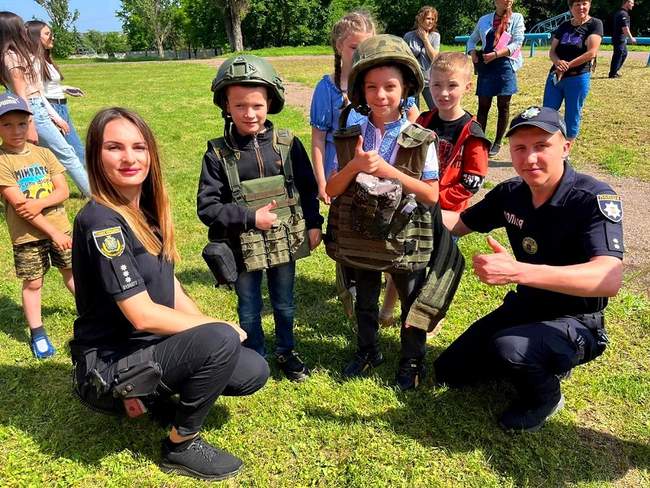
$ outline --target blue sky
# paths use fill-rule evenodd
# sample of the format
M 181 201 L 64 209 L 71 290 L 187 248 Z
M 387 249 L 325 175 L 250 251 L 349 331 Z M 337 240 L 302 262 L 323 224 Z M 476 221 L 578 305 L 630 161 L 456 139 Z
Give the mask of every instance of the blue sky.
M 76 23 L 77 28 L 81 33 L 91 29 L 102 31 L 121 31 L 121 22 L 116 17 L 114 12 L 121 7 L 121 0 L 69 0 L 70 10 L 78 9 L 80 16 Z M 0 11 L 11 11 L 22 17 L 25 21 L 30 20 L 35 17 L 40 20 L 49 21 L 46 13 L 34 0 L 0 0 Z

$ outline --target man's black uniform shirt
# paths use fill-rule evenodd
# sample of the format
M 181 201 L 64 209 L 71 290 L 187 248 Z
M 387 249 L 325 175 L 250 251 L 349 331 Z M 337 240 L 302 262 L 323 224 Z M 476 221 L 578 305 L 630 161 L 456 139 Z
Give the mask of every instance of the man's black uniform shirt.
M 623 259 L 622 205 L 620 199 L 609 185 L 590 176 L 575 172 L 569 164 L 565 162 L 565 169 L 559 185 L 552 197 L 537 209 L 533 205 L 531 192 L 527 184 L 517 177 L 501 183 L 488 193 L 483 200 L 463 212 L 461 216 L 463 223 L 472 230 L 485 233 L 500 227 L 505 227 L 516 259 L 521 262 L 544 265 L 561 266 L 584 263 L 596 256 L 612 256 Z M 516 288 L 519 299 L 528 307 L 552 316 L 591 313 L 605 309 L 607 298 L 583 298 L 520 285 Z
M 621 8 L 614 14 L 613 21 L 612 40 L 612 44 L 620 43 L 628 37 L 623 32 L 623 27 L 630 27 L 630 17 L 628 11 L 625 9 Z
M 123 217 L 111 209 L 91 200 L 79 213 L 74 222 L 72 259 L 78 317 L 74 325 L 74 341 L 79 345 L 121 350 L 134 349 L 160 339 L 160 337 L 149 333 L 136 331 L 115 303 L 147 290 L 154 303 L 174 308 L 174 265 L 163 258 L 149 254 L 136 237 Z

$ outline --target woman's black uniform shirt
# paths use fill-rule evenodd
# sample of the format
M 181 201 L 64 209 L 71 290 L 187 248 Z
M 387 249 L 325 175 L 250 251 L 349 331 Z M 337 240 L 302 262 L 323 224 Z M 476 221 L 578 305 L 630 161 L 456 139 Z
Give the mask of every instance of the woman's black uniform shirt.
M 74 324 L 74 342 L 78 345 L 112 349 L 134 349 L 158 341 L 160 337 L 150 333 L 137 331 L 120 310 L 116 302 L 133 296 L 146 290 L 154 302 L 172 308 L 174 307 L 174 265 L 163 258 L 149 254 L 136 237 L 121 214 L 91 200 L 79 213 L 74 222 L 72 257 L 78 317 Z

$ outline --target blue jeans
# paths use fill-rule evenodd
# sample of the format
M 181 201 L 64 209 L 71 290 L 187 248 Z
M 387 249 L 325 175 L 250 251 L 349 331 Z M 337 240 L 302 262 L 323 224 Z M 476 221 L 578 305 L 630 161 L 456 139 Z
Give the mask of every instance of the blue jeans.
M 39 139 L 39 145 L 50 149 L 65 168 L 77 186 L 85 196 L 90 196 L 90 187 L 86 170 L 77 156 L 74 149 L 66 140 L 52 120 L 43 102 L 40 98 L 33 98 L 29 100 Z
M 275 326 L 276 345 L 275 352 L 281 354 L 294 350 L 294 343 L 293 326 L 295 310 L 294 299 L 295 261 L 266 270 L 268 290 L 273 311 Z M 248 337 L 243 343 L 244 346 L 253 349 L 261 355 L 265 356 L 264 334 L 261 323 L 262 303 L 261 283 L 263 271 L 255 271 L 253 272 L 241 272 L 235 284 L 235 288 L 238 298 L 238 313 L 240 325 L 246 332 Z
M 52 106 L 61 117 L 64 120 L 68 123 L 70 130 L 68 134 L 63 137 L 74 150 L 77 156 L 84 167 L 86 167 L 85 158 L 85 149 L 76 130 L 72 119 L 69 113 L 68 106 L 67 104 L 63 104 L 50 102 Z
M 552 108 L 558 111 L 564 100 L 565 108 L 565 121 L 567 132 L 567 138 L 572 140 L 577 137 L 581 125 L 582 109 L 590 88 L 591 73 L 587 72 L 576 76 L 563 77 L 557 84 L 553 83 L 551 73 L 547 79 L 544 93 L 543 106 Z

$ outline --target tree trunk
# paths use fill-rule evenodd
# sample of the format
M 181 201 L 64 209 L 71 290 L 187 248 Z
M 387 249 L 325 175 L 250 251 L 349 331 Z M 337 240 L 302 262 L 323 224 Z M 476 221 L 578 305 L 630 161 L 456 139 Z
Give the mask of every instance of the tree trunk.
M 236 9 L 232 9 L 231 13 L 230 18 L 232 25 L 231 29 L 232 35 L 231 46 L 234 51 L 243 51 L 244 48 L 243 43 L 243 38 L 241 28 L 241 12 Z
M 158 50 L 158 54 L 161 59 L 164 59 L 165 55 L 164 54 L 163 42 L 161 38 L 157 38 L 156 41 L 157 48 Z

